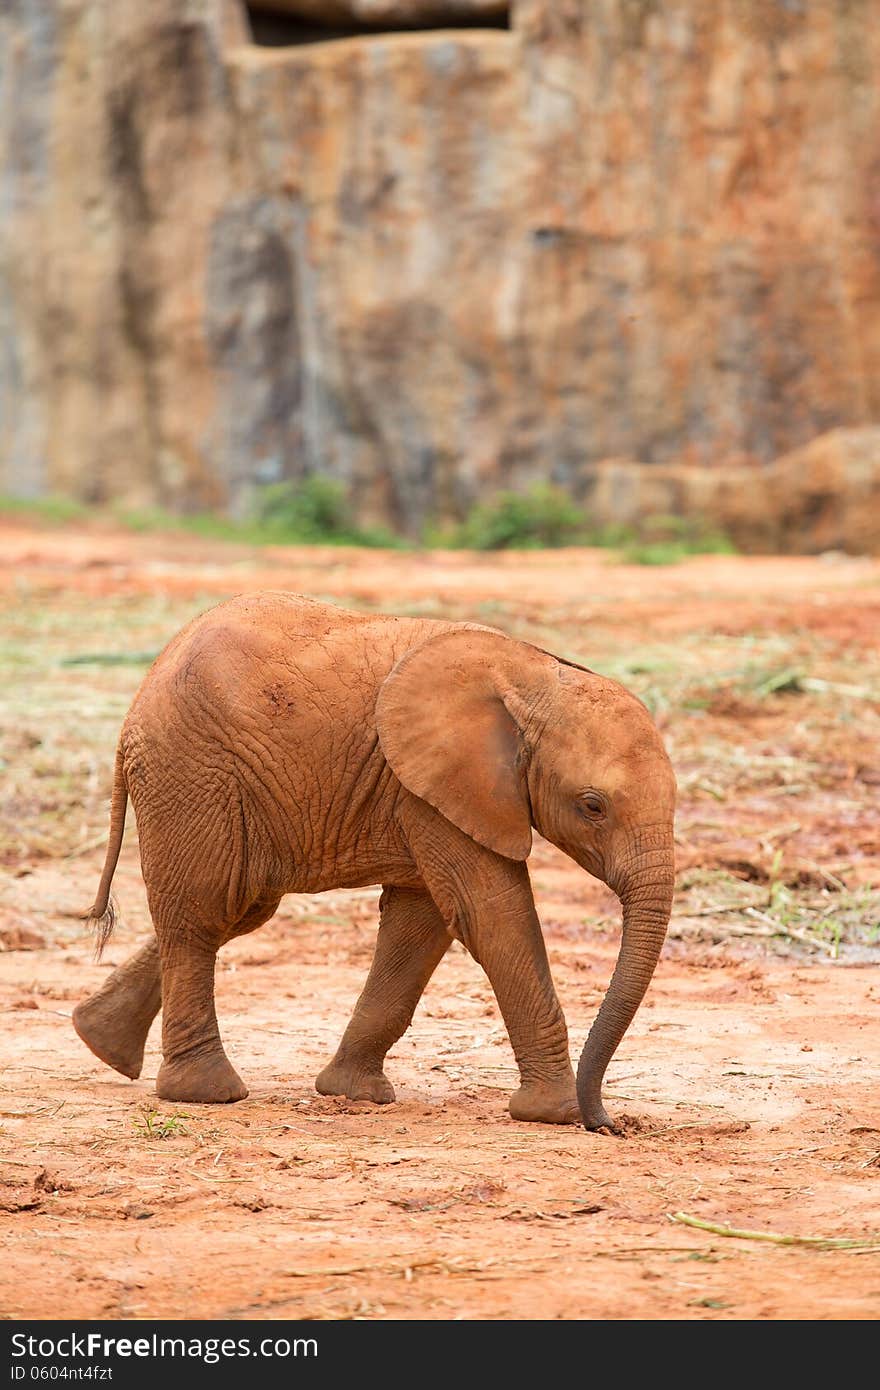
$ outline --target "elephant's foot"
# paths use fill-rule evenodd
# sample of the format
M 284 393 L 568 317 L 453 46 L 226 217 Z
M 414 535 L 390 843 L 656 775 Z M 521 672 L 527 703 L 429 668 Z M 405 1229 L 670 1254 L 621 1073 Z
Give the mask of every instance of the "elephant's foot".
M 509 1101 L 509 1111 L 513 1119 L 550 1124 L 581 1124 L 582 1120 L 572 1078 L 569 1084 L 555 1084 L 544 1081 L 525 1081 Z
M 366 1100 L 380 1105 L 389 1104 L 395 1100 L 395 1092 L 390 1082 L 381 1070 L 370 1070 L 351 1061 L 343 1061 L 336 1058 L 321 1071 L 315 1082 L 316 1089 L 321 1095 L 344 1096 L 351 1100 Z
M 134 1019 L 100 993 L 76 1006 L 72 1015 L 73 1026 L 79 1037 L 98 1059 L 131 1079 L 137 1078 L 141 1071 L 147 1034 L 152 1016 L 147 1021 Z
M 158 945 L 154 937 L 134 955 L 110 974 L 100 990 L 75 1008 L 71 1019 L 77 1034 L 96 1057 L 132 1080 L 140 1075 L 147 1037 L 152 1023 L 161 1006 Z
M 161 1099 L 181 1102 L 205 1104 L 229 1103 L 244 1099 L 248 1094 L 248 1090 L 221 1048 L 198 1057 L 163 1061 L 156 1081 L 156 1093 Z

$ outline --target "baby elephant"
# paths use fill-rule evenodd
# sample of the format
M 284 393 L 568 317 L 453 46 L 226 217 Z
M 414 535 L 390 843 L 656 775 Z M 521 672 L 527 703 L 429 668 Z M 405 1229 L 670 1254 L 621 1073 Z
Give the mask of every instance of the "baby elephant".
M 171 641 L 148 673 L 124 722 L 116 757 L 109 845 L 96 902 L 89 913 L 102 947 L 114 925 L 110 891 L 130 796 L 138 823 L 142 868 L 157 938 L 112 974 L 99 992 L 75 1009 L 75 1030 L 98 1057 L 129 1077 L 139 1076 L 149 1027 L 161 1005 L 163 1061 L 155 1089 L 164 1100 L 212 1103 L 240 1100 L 248 1093 L 221 1044 L 214 1004 L 215 957 L 220 945 L 267 922 L 286 893 L 382 884 L 379 931 L 372 967 L 336 1055 L 316 1079 L 318 1092 L 384 1104 L 395 1098 L 382 1066 L 388 1049 L 403 1035 L 428 980 L 453 939 L 460 940 L 489 976 L 513 1046 L 521 1082 L 508 1107 L 516 1119 L 614 1128 L 600 1099 L 603 1075 L 650 982 L 666 933 L 673 892 L 674 775 L 657 731 L 643 705 L 617 683 L 492 629 L 472 624 L 354 613 L 282 592 L 265 592 L 224 603 L 194 621 Z M 617 893 L 623 905 L 623 935 L 616 969 L 581 1056 L 575 1086 L 563 1014 L 554 989 L 526 868 L 533 827 Z

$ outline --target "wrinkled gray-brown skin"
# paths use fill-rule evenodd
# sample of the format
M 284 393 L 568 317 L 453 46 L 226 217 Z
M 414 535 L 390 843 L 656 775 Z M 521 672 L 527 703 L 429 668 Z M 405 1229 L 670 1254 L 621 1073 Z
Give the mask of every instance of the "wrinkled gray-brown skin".
M 491 979 L 522 1078 L 509 1112 L 523 1120 L 611 1127 L 600 1096 L 603 1075 L 650 982 L 666 932 L 672 899 L 674 777 L 659 736 L 644 706 L 620 685 L 495 631 L 473 625 L 352 613 L 285 593 L 266 592 L 225 603 L 192 622 L 161 654 L 135 699 L 120 736 L 107 862 L 92 916 L 103 935 L 113 926 L 108 899 L 129 795 L 137 815 L 143 871 L 156 937 L 74 1012 L 76 1030 L 97 1056 L 129 1076 L 138 1076 L 149 1026 L 162 1005 L 163 1023 L 159 1097 L 187 1103 L 237 1101 L 248 1092 L 223 1051 L 214 1006 L 214 961 L 220 945 L 268 920 L 286 893 L 383 884 L 378 939 L 370 974 L 337 1052 L 316 1081 L 319 1092 L 384 1103 L 395 1097 L 382 1062 L 408 1025 L 422 992 L 453 938 L 461 941 Z M 624 931 L 616 969 L 583 1051 L 575 1086 L 563 1013 L 554 990 L 526 867 L 533 827 L 620 895 Z

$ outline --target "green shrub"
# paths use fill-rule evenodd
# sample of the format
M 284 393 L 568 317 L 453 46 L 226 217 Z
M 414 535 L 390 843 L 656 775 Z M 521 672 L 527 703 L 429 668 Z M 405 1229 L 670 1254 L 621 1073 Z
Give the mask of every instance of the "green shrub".
M 425 543 L 480 550 L 552 548 L 567 545 L 583 544 L 618 551 L 623 562 L 650 565 L 674 564 L 691 555 L 709 553 L 735 553 L 728 538 L 698 518 L 660 516 L 647 518 L 637 526 L 614 524 L 592 528 L 581 511 L 563 489 L 550 483 L 537 483 L 522 492 L 503 491 L 487 502 L 477 503 L 460 526 L 444 531 L 427 531 Z
M 261 487 L 256 495 L 253 511 L 255 521 L 270 530 L 289 538 L 314 541 L 335 540 L 348 536 L 354 528 L 344 486 L 335 480 L 314 473 L 297 482 L 286 481 Z
M 401 547 L 405 542 L 382 527 L 364 528 L 357 525 L 352 515 L 345 486 L 339 481 L 317 474 L 311 474 L 298 481 L 283 482 L 262 487 L 256 495 L 253 513 L 254 524 L 264 533 L 264 540 L 292 543 L 341 544 L 382 547 Z
M 475 505 L 466 519 L 450 538 L 452 544 L 474 550 L 525 549 L 561 546 L 576 543 L 583 533 L 585 518 L 566 493 L 552 484 L 537 483 L 523 492 L 502 491 L 489 501 Z

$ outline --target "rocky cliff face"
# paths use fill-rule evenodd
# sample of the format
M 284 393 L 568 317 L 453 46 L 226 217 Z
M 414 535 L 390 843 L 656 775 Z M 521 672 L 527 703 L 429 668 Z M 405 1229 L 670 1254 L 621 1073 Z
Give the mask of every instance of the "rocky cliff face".
M 258 46 L 240 0 L 40 0 L 8 0 L 0 16 L 0 489 L 22 493 L 48 491 L 180 507 L 241 506 L 250 484 L 322 469 L 350 483 L 362 516 L 414 529 L 425 517 L 459 513 L 488 488 L 552 477 L 585 498 L 599 498 L 597 463 L 610 458 L 690 468 L 756 468 L 830 430 L 880 420 L 880 35 L 873 0 L 662 0 L 514 0 L 507 28 L 453 27 L 466 21 L 504 23 L 504 5 L 358 0 L 331 5 L 284 0 L 253 7 L 292 26 Z M 452 24 L 450 28 L 349 36 L 356 25 Z M 350 33 L 313 41 L 322 19 Z

